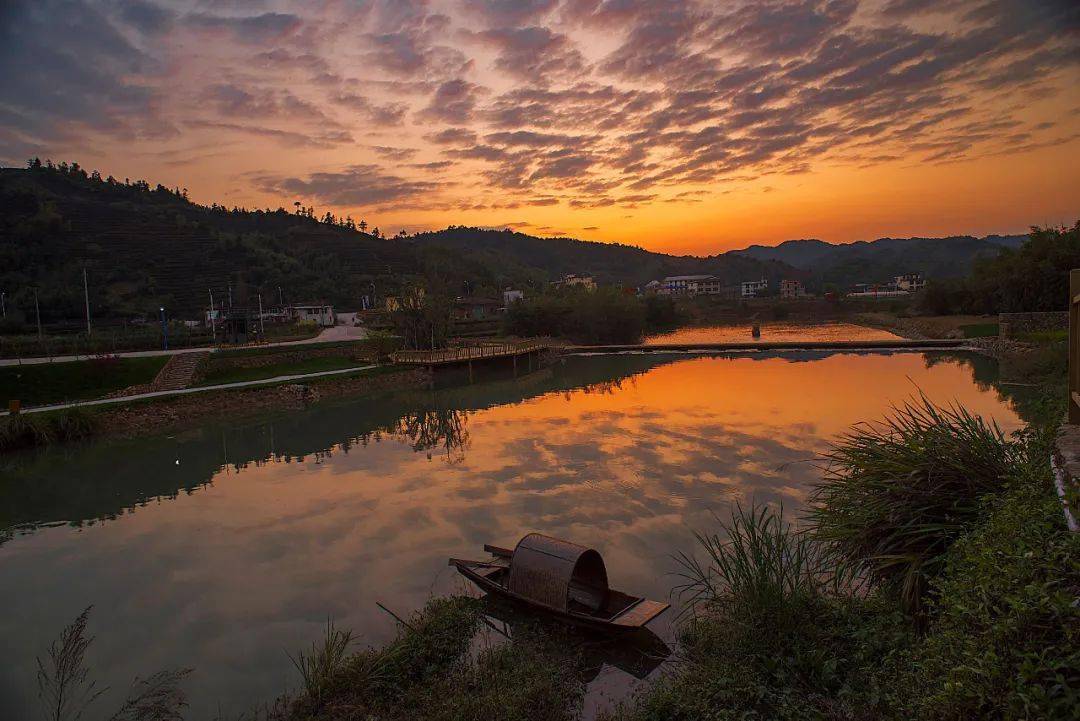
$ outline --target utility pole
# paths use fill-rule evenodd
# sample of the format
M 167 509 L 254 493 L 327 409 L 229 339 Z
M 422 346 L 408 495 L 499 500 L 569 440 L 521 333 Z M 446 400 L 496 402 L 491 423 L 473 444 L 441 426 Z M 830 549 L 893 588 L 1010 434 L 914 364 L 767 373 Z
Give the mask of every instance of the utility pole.
M 232 290 L 231 281 L 229 281 L 228 286 L 228 297 L 229 309 L 231 310 L 233 306 Z
M 168 344 L 167 329 L 165 315 L 165 310 L 163 306 L 159 307 L 160 313 L 161 322 L 163 337 L 163 350 L 168 350 Z
M 35 309 L 38 333 L 39 341 L 43 336 L 38 298 L 38 293 L 37 288 L 34 288 L 34 293 Z
M 282 289 L 281 286 L 278 286 L 277 288 L 279 292 L 279 306 L 281 306 L 283 310 L 284 308 Z
M 210 301 L 210 315 L 212 330 L 212 339 L 216 345 L 216 323 L 214 303 L 212 289 L 208 290 Z
M 265 339 L 265 332 L 263 314 L 263 310 L 261 298 L 261 293 L 259 293 L 258 296 L 259 313 L 260 329 L 260 336 Z
M 88 339 L 91 334 L 91 322 L 88 292 L 87 270 L 84 265 L 83 273 L 84 285 L 84 296 L 86 316 L 87 333 Z
M 0 309 L 4 318 L 6 318 L 6 305 L 5 300 L 6 292 L 0 292 Z

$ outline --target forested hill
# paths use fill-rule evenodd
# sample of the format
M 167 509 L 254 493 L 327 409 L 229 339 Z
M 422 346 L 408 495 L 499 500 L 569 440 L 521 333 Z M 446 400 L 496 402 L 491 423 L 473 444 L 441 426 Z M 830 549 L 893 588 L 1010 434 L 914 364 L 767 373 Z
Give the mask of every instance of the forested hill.
M 6 292 L 6 306 L 29 317 L 34 307 L 33 293 L 36 285 L 44 322 L 81 318 L 83 311 L 83 269 L 87 269 L 91 305 L 97 317 L 154 317 L 160 304 L 176 316 L 196 317 L 208 303 L 210 289 L 221 300 L 231 282 L 236 299 L 262 292 L 264 303 L 276 302 L 279 285 L 286 300 L 325 299 L 352 307 L 373 281 L 380 284 L 419 271 L 415 255 L 408 246 L 281 210 L 275 211 L 236 211 L 193 204 L 173 190 L 138 182 L 130 185 L 86 175 L 83 171 L 0 169 L 0 289 Z
M 1004 248 L 1017 248 L 1027 239 L 1027 235 L 1017 236 L 990 235 L 983 238 L 960 236 L 940 238 L 884 238 L 847 244 L 833 244 L 814 239 L 787 241 L 776 246 L 754 245 L 730 254 L 766 261 L 777 261 L 810 272 L 817 284 L 831 283 L 844 287 L 854 283 L 884 281 L 903 273 L 918 272 L 929 278 L 941 279 L 962 277 L 969 273 L 977 257 L 995 257 Z
M 541 238 L 509 230 L 495 230 L 464 227 L 452 227 L 444 230 L 416 234 L 410 241 L 428 253 L 441 249 L 440 256 L 447 259 L 458 258 L 525 277 L 541 271 L 546 279 L 555 279 L 571 273 L 592 275 L 598 282 L 639 286 L 651 280 L 673 275 L 712 274 L 732 284 L 760 278 L 801 277 L 806 275 L 782 263 L 727 254 L 708 257 L 676 256 L 653 252 L 629 245 L 585 241 L 568 238 Z

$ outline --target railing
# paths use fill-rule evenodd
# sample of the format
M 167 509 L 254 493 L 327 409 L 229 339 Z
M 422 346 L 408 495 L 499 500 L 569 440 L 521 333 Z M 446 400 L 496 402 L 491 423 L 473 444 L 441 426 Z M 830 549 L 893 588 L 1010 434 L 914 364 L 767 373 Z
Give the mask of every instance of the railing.
M 1070 271 L 1069 296 L 1069 323 L 1068 366 L 1069 387 L 1068 424 L 1080 424 L 1080 269 L 1074 269 Z
M 487 358 L 506 357 L 544 350 L 550 348 L 550 342 L 547 338 L 513 343 L 491 343 L 432 350 L 398 351 L 391 354 L 393 362 L 429 365 L 445 363 L 462 362 Z

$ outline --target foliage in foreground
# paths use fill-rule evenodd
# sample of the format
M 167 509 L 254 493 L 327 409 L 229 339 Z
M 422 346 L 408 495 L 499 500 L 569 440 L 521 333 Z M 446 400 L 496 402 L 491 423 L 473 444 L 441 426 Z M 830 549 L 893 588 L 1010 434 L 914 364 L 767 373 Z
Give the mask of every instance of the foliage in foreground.
M 574 660 L 560 645 L 561 636 L 525 629 L 515 633 L 512 640 L 475 651 L 470 647 L 481 622 L 481 603 L 476 599 L 461 597 L 433 599 L 424 610 L 410 618 L 396 640 L 386 646 L 345 654 L 352 637 L 329 626 L 325 641 L 295 659 L 302 672 L 305 688 L 295 700 L 284 700 L 266 717 L 280 721 L 346 719 L 465 721 L 476 719 L 504 719 L 508 721 L 569 721 L 575 717 L 583 689 Z
M 910 642 L 911 631 L 896 608 L 880 599 L 862 600 L 853 595 L 849 577 L 830 573 L 829 559 L 811 536 L 797 532 L 769 507 L 737 508 L 731 523 L 721 523 L 719 533 L 697 536 L 708 560 L 701 562 L 686 554 L 679 558 L 684 595 L 691 600 L 695 615 L 678 630 L 684 655 L 673 674 L 639 697 L 616 711 L 614 718 L 630 721 L 660 719 L 686 720 L 848 718 L 872 715 L 886 695 L 877 671 L 894 651 Z
M 86 653 L 94 639 L 85 635 L 91 608 L 87 607 L 48 648 L 45 659 L 37 658 L 37 683 L 43 718 L 49 721 L 73 721 L 84 718 L 99 718 L 111 721 L 179 721 L 188 702 L 179 684 L 190 673 L 189 669 L 167 670 L 157 672 L 148 677 L 134 679 L 122 704 L 115 712 L 107 716 L 91 715 L 98 710 L 94 703 L 110 689 L 97 685 L 86 662 Z
M 909 718 L 941 718 L 1074 719 L 1080 717 L 1080 535 L 1067 531 L 1060 504 L 1050 486 L 1049 469 L 1045 466 L 1020 477 L 1004 495 L 988 499 L 981 523 L 955 543 L 948 553 L 941 577 L 933 585 L 928 611 L 931 621 L 927 634 L 903 657 L 895 687 L 897 714 Z M 1044 438 L 1029 441 L 1041 447 L 1040 457 L 1049 458 Z
M 885 586 L 899 597 L 908 613 L 919 610 L 929 579 L 939 572 L 949 545 L 980 516 L 980 497 L 1003 489 L 1007 477 L 1025 462 L 1024 446 L 1006 438 L 999 428 L 962 408 L 940 408 L 924 397 L 917 402 L 905 404 L 880 423 L 858 425 L 842 437 L 825 456 L 823 480 L 816 486 L 811 516 L 818 540 L 827 543 L 840 558 L 863 571 L 872 583 Z

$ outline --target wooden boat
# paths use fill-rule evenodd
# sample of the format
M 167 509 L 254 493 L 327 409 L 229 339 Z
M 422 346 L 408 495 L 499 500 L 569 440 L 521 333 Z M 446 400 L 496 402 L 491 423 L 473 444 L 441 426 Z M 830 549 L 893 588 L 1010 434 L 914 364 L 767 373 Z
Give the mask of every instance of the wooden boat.
M 566 623 L 608 633 L 623 633 L 638 630 L 669 608 L 669 604 L 631 595 L 609 588 L 606 569 L 602 558 L 597 551 L 566 541 L 535 533 L 524 536 L 513 550 L 485 544 L 484 549 L 493 557 L 485 562 L 450 558 L 449 563 L 483 590 L 491 594 L 512 600 L 548 614 Z

